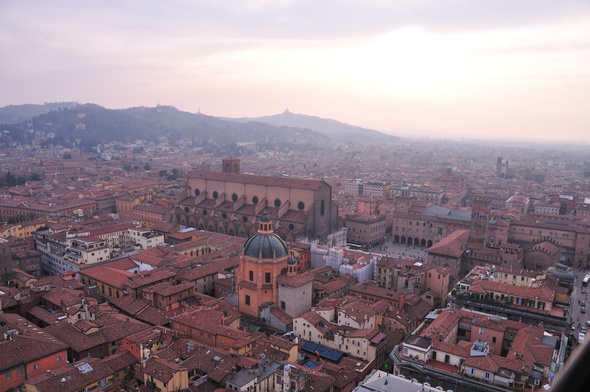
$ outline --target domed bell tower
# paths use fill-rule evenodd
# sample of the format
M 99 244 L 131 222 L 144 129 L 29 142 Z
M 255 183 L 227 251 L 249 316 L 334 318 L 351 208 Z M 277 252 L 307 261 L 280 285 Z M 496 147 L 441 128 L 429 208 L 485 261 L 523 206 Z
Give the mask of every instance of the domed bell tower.
M 287 246 L 283 240 L 273 232 L 272 222 L 266 211 L 259 220 L 257 233 L 250 237 L 245 244 L 240 260 L 240 264 L 237 274 L 238 310 L 243 313 L 259 318 L 261 305 L 271 303 L 278 304 L 278 291 L 276 280 L 283 270 L 288 270 L 288 260 L 290 256 Z

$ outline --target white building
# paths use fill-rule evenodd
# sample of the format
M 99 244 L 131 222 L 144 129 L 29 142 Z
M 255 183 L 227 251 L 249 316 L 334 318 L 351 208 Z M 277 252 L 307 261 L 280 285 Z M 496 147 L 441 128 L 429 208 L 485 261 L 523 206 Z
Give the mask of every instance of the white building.
M 344 193 L 350 195 L 359 196 L 363 194 L 363 181 L 360 179 L 347 179 L 344 185 Z
M 359 359 L 370 361 L 374 361 L 384 348 L 386 335 L 375 329 L 355 329 L 348 326 L 339 326 L 328 321 L 313 311 L 302 314 L 298 317 L 293 319 L 293 333 L 300 339 L 334 349 Z
M 83 231 L 65 230 L 58 231 L 46 230 L 34 232 L 36 247 L 41 254 L 41 262 L 43 270 L 49 274 L 56 275 L 68 271 L 78 271 L 84 267 L 109 260 L 122 254 L 126 251 L 149 249 L 164 241 L 163 235 L 156 235 L 151 229 L 135 228 L 131 225 L 126 223 Z
M 154 248 L 159 244 L 164 243 L 164 237 L 162 234 L 158 234 L 152 230 L 148 228 L 138 227 L 140 228 L 135 227 L 127 230 L 127 238 L 129 243 L 135 247 L 143 250 L 148 249 Z

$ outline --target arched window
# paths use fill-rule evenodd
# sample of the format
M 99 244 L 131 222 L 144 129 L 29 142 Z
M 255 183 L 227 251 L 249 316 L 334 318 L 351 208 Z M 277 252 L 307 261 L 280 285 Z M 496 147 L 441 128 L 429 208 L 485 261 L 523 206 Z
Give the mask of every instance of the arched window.
M 320 206 L 320 215 L 323 216 L 324 216 L 325 212 L 325 205 L 324 200 L 322 200 Z
M 214 191 L 212 195 L 214 199 L 218 198 L 219 194 L 217 191 Z
M 194 193 L 197 198 L 200 194 L 200 190 L 199 189 L 195 189 Z
M 278 198 L 277 197 L 274 201 L 274 206 L 276 207 L 280 207 L 281 205 L 281 200 Z
M 234 172 L 238 173 L 236 172 L 238 172 L 238 168 L 237 164 L 234 164 Z
M 304 210 L 305 206 L 305 204 L 301 201 L 299 202 L 298 202 L 297 206 L 299 210 Z
M 232 201 L 235 202 L 238 200 L 238 195 L 236 193 L 232 193 Z
M 254 204 L 258 204 L 259 200 L 260 199 L 256 196 L 253 196 L 252 199 L 252 203 Z

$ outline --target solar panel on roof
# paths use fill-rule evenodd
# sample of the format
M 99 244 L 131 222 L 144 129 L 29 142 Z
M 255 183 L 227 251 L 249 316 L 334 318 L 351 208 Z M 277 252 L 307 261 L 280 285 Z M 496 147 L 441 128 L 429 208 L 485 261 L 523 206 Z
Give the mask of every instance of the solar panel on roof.
M 344 355 L 342 352 L 332 349 L 310 342 L 306 342 L 302 347 L 302 350 L 314 354 L 316 353 L 320 355 L 320 357 L 328 359 L 334 362 L 339 362 Z
M 310 361 L 309 361 L 305 363 L 304 366 L 310 369 L 316 369 L 317 367 L 317 366 L 314 362 Z
M 78 366 L 78 370 L 82 373 L 85 374 L 93 370 L 91 366 L 88 364 L 85 364 Z

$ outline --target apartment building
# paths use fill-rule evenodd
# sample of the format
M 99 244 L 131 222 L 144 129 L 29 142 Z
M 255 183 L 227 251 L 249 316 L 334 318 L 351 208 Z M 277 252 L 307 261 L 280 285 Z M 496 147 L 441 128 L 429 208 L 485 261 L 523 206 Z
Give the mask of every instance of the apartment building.
M 303 314 L 293 319 L 293 332 L 300 339 L 327 347 L 366 361 L 375 361 L 375 366 L 379 366 L 384 361 L 383 350 L 386 335 L 373 328 L 359 329 L 341 326 L 332 323 L 322 317 L 312 310 Z
M 403 375 L 408 378 L 417 376 L 423 379 L 426 375 L 466 390 L 501 391 L 521 390 L 525 388 L 538 388 L 553 377 L 558 368 L 559 358 L 559 335 L 546 334 L 542 327 L 530 325 L 483 313 L 454 309 L 443 309 L 438 312 L 434 321 L 429 325 L 406 338 L 403 343 L 392 352 L 391 356 L 394 361 L 394 374 Z

